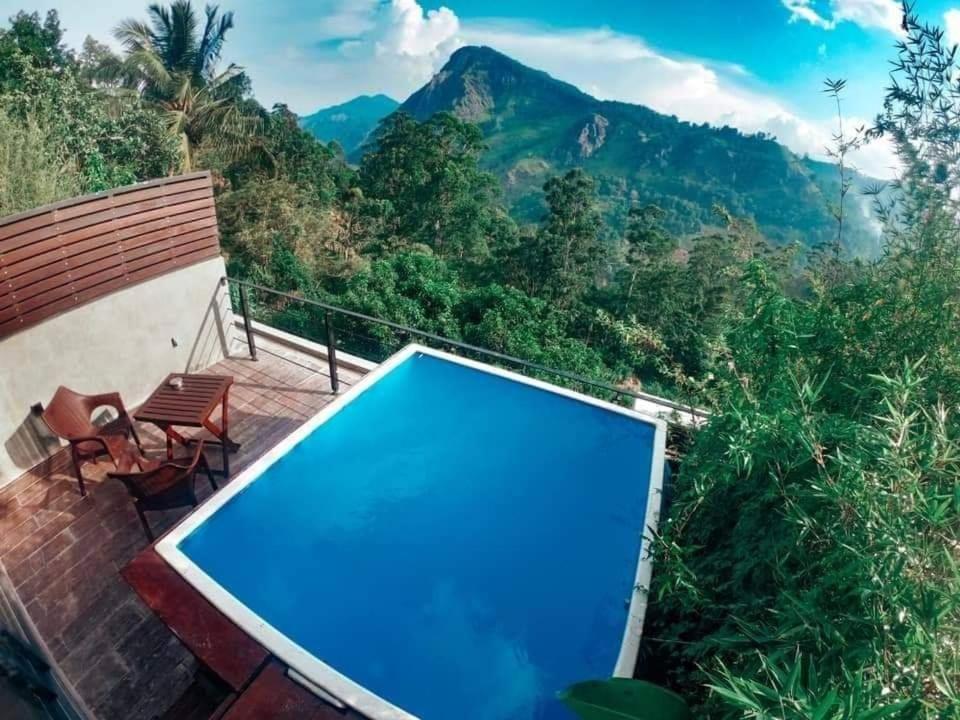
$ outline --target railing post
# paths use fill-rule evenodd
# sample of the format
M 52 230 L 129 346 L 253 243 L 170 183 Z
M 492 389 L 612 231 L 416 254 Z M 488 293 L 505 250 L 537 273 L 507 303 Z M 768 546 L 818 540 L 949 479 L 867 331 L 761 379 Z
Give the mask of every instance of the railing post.
M 245 285 L 239 284 L 241 311 L 243 318 L 246 335 L 250 356 L 252 360 L 257 360 L 257 352 L 252 330 Z
M 334 394 L 338 393 L 339 385 L 336 357 L 336 348 L 335 344 L 336 340 L 333 326 L 332 315 L 329 311 L 325 313 L 325 322 L 326 336 L 327 352 L 331 385 Z

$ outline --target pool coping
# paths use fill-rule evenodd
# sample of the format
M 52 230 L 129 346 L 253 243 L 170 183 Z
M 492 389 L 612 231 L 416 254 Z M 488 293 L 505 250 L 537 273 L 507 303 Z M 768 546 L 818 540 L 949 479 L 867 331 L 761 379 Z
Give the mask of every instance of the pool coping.
M 156 551 L 182 578 L 236 625 L 306 680 L 306 685 L 328 702 L 340 708 L 349 707 L 373 720 L 420 720 L 415 716 L 394 705 L 325 663 L 258 616 L 189 559 L 178 547 L 181 541 L 257 478 L 281 457 L 394 368 L 418 353 L 439 358 L 624 415 L 654 426 L 654 434 L 642 548 L 638 558 L 634 586 L 617 660 L 612 673 L 613 677 L 631 677 L 639 649 L 652 571 L 652 535 L 658 529 L 662 490 L 667 425 L 664 420 L 520 374 L 416 344 L 409 344 L 367 374 L 348 391 L 329 404 L 246 469 L 156 543 Z

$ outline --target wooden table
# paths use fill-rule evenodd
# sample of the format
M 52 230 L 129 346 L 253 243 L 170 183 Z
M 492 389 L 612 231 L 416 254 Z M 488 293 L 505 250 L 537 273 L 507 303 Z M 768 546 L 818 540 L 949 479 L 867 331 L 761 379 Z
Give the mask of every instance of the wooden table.
M 168 458 L 173 458 L 173 442 L 188 445 L 196 440 L 185 438 L 174 427 L 190 427 L 205 428 L 218 439 L 207 443 L 221 446 L 223 462 L 222 471 L 213 471 L 229 479 L 229 453 L 238 450 L 239 444 L 229 439 L 228 396 L 233 380 L 232 376 L 171 373 L 135 413 L 134 418 L 139 421 L 153 423 L 163 430 L 166 436 Z M 214 423 L 211 417 L 217 406 L 221 407 L 220 426 Z M 176 378 L 180 378 L 182 384 L 179 388 L 170 384 Z

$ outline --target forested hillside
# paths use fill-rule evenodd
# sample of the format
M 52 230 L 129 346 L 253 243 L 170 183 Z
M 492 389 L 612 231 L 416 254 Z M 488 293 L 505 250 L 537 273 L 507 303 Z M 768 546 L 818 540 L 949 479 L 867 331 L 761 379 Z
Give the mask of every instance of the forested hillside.
M 308 133 L 286 107 L 263 108 L 242 68 L 228 64 L 233 15 L 179 1 L 118 23 L 119 55 L 91 39 L 78 51 L 64 46 L 57 16 L 16 15 L 0 36 L 0 215 L 62 198 L 190 169 L 210 169 L 213 178 L 229 274 L 601 380 L 689 400 L 712 409 L 711 421 L 690 441 L 662 527 L 640 673 L 667 683 L 689 699 L 697 718 L 811 720 L 960 719 L 960 421 L 960 205 L 959 72 L 941 31 L 909 13 L 886 104 L 870 134 L 892 139 L 905 169 L 895 195 L 880 198 L 873 220 L 884 228 L 883 253 L 872 263 L 850 258 L 854 196 L 816 190 L 827 169 L 801 161 L 770 140 L 679 123 L 641 108 L 598 102 L 542 74 L 516 69 L 507 113 L 494 78 L 460 68 L 476 51 L 458 54 L 434 82 L 381 124 L 356 167 Z M 309 337 L 323 339 L 323 318 L 299 303 L 252 294 L 256 317 Z M 338 328 L 346 350 L 381 358 L 404 340 L 360 325 Z M 524 114 L 547 111 L 559 124 L 547 134 L 521 132 Z M 628 167 L 629 180 L 611 188 L 613 172 Z M 610 223 L 612 197 L 622 203 L 619 220 Z M 524 192 L 538 185 L 542 199 L 527 203 Z M 803 208 L 783 205 L 788 194 L 804 198 Z M 510 211 L 527 207 L 523 223 Z
M 597 181 L 600 206 L 606 220 L 618 231 L 623 231 L 630 205 L 655 204 L 665 210 L 664 225 L 669 231 L 685 238 L 718 226 L 714 206 L 719 204 L 738 217 L 754 219 L 768 240 L 778 246 L 795 242 L 809 248 L 832 238 L 835 223 L 830 206 L 836 202 L 838 187 L 836 168 L 828 163 L 798 157 L 770 137 L 744 134 L 730 127 L 716 128 L 688 123 L 633 104 L 600 101 L 575 88 L 487 47 L 464 47 L 455 52 L 433 79 L 404 102 L 399 109 L 424 122 L 438 112 L 450 112 L 482 129 L 485 147 L 479 162 L 502 181 L 508 208 L 519 222 L 537 222 L 544 210 L 542 185 L 549 177 L 577 167 L 587 170 Z M 851 173 L 854 190 L 848 199 L 853 208 L 844 241 L 849 253 L 869 258 L 879 253 L 880 240 L 869 214 L 870 201 L 860 191 L 877 183 L 869 178 Z M 366 150 L 351 141 L 348 156 L 358 163 Z M 382 107 L 382 118 L 393 110 Z M 324 131 L 336 138 L 333 128 Z

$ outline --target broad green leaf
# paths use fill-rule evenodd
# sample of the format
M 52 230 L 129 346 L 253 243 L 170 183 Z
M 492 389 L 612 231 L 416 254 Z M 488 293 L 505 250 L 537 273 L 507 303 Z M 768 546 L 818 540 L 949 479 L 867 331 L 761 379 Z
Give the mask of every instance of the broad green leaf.
M 614 678 L 607 680 L 596 680 L 577 683 L 560 694 L 560 699 L 583 720 L 691 720 L 692 716 L 684 700 L 676 694 L 668 690 L 647 682 L 623 678 Z

